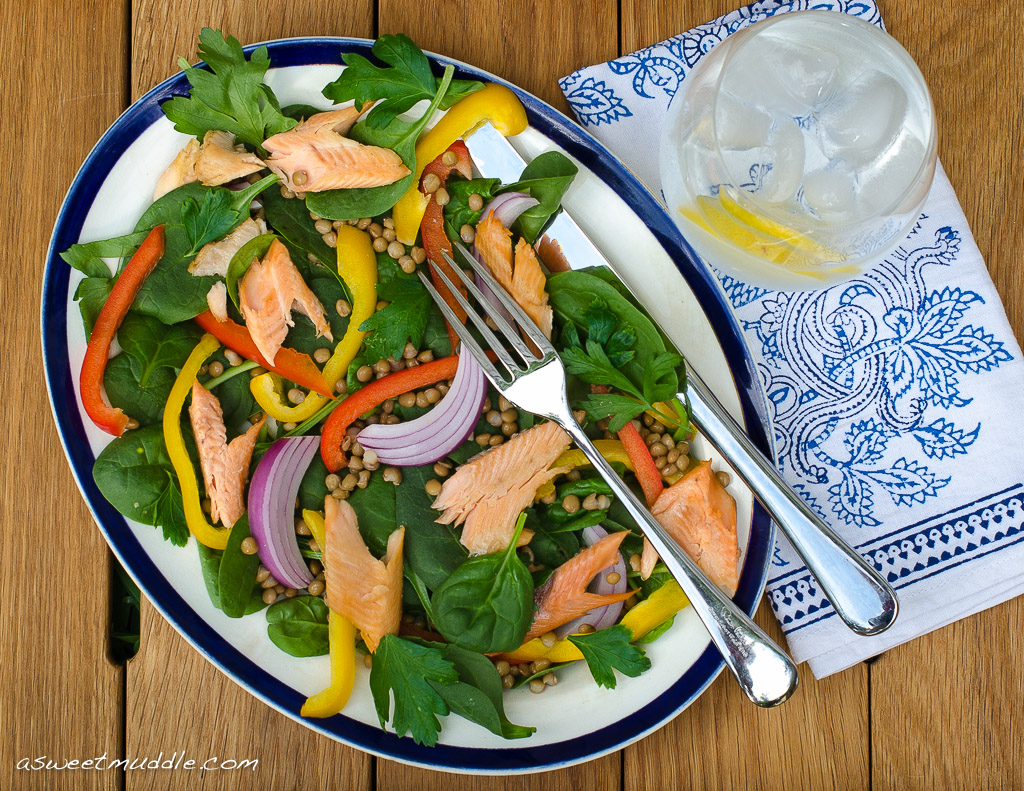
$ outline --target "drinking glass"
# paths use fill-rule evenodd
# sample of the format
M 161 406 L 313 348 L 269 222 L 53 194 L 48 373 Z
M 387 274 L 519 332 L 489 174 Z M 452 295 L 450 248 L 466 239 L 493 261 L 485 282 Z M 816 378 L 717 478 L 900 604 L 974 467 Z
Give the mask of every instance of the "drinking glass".
M 937 135 L 931 98 L 919 68 L 896 40 L 870 23 L 835 11 L 797 11 L 773 17 L 732 34 L 698 63 L 673 101 L 661 141 L 662 188 L 669 210 L 686 238 L 707 263 L 750 284 L 776 289 L 808 290 L 847 280 L 873 266 L 897 247 L 915 222 L 930 188 L 936 165 Z

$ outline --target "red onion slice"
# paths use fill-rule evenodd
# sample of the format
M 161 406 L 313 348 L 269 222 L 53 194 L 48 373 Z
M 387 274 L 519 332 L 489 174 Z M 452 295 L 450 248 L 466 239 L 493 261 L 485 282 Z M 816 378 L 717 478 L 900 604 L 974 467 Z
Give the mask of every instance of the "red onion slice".
M 596 631 L 609 627 L 617 623 L 625 603 L 620 601 L 592 610 L 555 630 L 556 635 L 560 638 L 578 631 L 579 627 L 585 623 L 590 624 Z M 628 586 L 626 564 L 620 552 L 616 563 L 600 572 L 595 577 L 588 588 L 593 593 L 604 595 L 624 592 Z M 585 528 L 582 532 L 585 543 L 590 547 L 609 534 L 599 525 Z M 606 577 L 613 573 L 619 573 L 619 580 L 615 583 L 608 583 Z
M 437 461 L 455 450 L 471 435 L 480 415 L 486 395 L 486 380 L 482 369 L 470 353 L 460 353 L 456 375 L 448 392 L 431 411 L 414 420 L 397 424 L 374 424 L 363 429 L 357 436 L 362 447 L 374 450 L 382 463 L 397 466 L 419 466 Z
M 482 210 L 481 217 L 486 218 L 491 211 L 505 228 L 509 228 L 524 211 L 539 205 L 539 201 L 531 197 L 528 193 L 520 192 L 507 192 L 497 196 Z
M 300 553 L 294 531 L 294 504 L 303 476 L 318 448 L 318 437 L 313 436 L 279 438 L 261 459 L 253 475 L 248 494 L 248 504 L 251 533 L 257 542 L 260 560 L 278 582 L 295 589 L 305 587 L 314 580 Z

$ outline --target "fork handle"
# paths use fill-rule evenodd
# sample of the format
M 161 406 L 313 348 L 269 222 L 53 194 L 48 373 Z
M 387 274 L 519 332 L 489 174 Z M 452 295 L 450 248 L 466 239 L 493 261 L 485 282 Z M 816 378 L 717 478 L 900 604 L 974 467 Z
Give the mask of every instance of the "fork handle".
M 713 642 L 743 690 L 752 701 L 762 707 L 776 706 L 786 700 L 796 688 L 798 678 L 795 664 L 767 635 L 716 586 L 710 581 L 621 480 L 579 425 L 571 418 L 560 422 L 599 472 L 646 535 L 686 594 L 699 617 L 709 632 Z
M 892 589 L 873 568 L 808 507 L 795 491 L 784 481 L 774 466 L 757 448 L 702 381 L 690 371 L 686 395 L 680 394 L 680 399 L 689 398 L 691 421 L 710 441 L 744 481 L 773 518 L 814 577 L 842 620 L 856 633 L 862 635 L 878 634 L 890 626 L 898 613 L 898 601 Z

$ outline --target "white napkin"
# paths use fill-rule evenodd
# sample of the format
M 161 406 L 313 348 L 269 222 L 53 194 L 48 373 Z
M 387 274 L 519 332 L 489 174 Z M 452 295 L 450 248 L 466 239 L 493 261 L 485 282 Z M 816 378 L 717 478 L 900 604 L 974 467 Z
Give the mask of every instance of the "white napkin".
M 900 598 L 900 615 L 889 631 L 872 638 L 857 637 L 842 623 L 786 540 L 780 535 L 768 581 L 770 599 L 796 661 L 807 661 L 816 677 L 824 677 L 913 638 L 1020 594 L 1024 588 L 1024 451 L 1020 402 L 1024 387 L 1021 352 L 950 183 L 940 167 L 920 220 L 898 250 L 872 271 L 848 283 L 812 293 L 768 292 L 720 274 L 719 278 L 756 361 L 774 425 L 779 469 L 809 504 L 890 581 Z M 580 70 L 559 81 L 580 123 L 619 157 L 658 195 L 658 136 L 671 98 L 699 58 L 732 32 L 769 16 L 810 7 L 812 1 L 756 3 L 636 53 Z M 873 0 L 813 0 L 813 7 L 847 13 L 883 25 Z

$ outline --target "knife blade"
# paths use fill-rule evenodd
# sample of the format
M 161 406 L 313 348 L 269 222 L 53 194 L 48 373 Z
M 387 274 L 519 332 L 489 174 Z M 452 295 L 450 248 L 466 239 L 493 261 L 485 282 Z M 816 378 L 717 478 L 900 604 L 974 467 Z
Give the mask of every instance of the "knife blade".
M 876 570 L 810 509 L 793 489 L 784 481 L 772 462 L 759 451 L 736 421 L 687 362 L 688 389 L 678 397 L 689 401 L 691 421 L 744 481 L 775 521 L 814 577 L 844 623 L 858 635 L 878 634 L 891 626 L 898 613 L 898 601 L 892 589 Z M 509 141 L 490 124 L 484 124 L 465 140 L 476 168 L 484 177 L 499 178 L 504 184 L 518 181 L 526 162 Z M 547 227 L 545 235 L 559 244 L 565 259 L 573 269 L 591 266 L 606 266 L 618 275 L 615 268 L 564 208 Z M 629 289 L 628 283 L 620 276 L 624 286 Z

